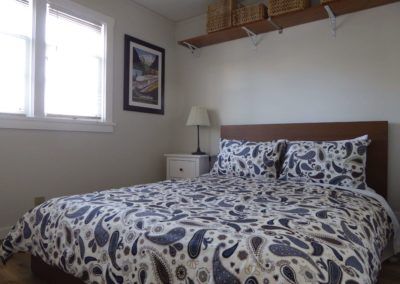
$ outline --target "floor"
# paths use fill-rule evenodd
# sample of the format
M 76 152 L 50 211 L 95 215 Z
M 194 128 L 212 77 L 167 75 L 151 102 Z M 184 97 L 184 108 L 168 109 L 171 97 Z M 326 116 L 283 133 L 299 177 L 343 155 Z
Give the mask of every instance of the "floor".
M 0 265 L 0 284 L 23 284 L 27 283 L 38 284 L 43 284 L 43 282 L 37 279 L 31 274 L 30 267 L 30 256 L 25 254 L 18 254 L 9 261 L 6 266 Z
M 30 260 L 28 255 L 20 254 L 13 257 L 8 263 L 6 267 L 0 264 L 0 284 L 24 284 L 28 283 L 37 284 L 46 284 L 39 280 L 32 275 L 30 271 Z M 400 262 L 394 263 L 386 262 L 383 267 L 383 271 L 378 283 L 381 284 L 400 284 Z

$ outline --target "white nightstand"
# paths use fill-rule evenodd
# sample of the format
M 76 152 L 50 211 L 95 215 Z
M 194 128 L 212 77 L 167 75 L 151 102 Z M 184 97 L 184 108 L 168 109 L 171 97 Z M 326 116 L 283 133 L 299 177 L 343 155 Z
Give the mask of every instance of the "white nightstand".
M 202 155 L 180 154 L 165 154 L 166 160 L 166 165 L 167 171 L 166 178 L 169 179 L 194 178 L 209 172 L 209 155 Z

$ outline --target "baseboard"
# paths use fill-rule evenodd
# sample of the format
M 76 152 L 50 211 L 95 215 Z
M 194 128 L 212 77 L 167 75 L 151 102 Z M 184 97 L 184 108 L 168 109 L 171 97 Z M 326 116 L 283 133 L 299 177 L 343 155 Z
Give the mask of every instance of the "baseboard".
M 11 229 L 11 227 L 4 227 L 0 228 L 0 239 L 4 239 L 7 234 L 8 234 Z

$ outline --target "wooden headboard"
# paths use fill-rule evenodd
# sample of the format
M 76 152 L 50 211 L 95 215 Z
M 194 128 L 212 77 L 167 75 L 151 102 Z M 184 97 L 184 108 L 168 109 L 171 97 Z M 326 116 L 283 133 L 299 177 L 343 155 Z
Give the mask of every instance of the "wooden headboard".
M 383 197 L 387 197 L 388 154 L 388 121 L 372 121 L 370 122 L 350 122 L 328 123 L 313 123 L 291 124 L 240 125 L 221 126 L 221 138 L 230 139 L 243 139 L 251 141 L 269 141 L 278 139 L 299 140 L 324 141 L 331 141 L 356 138 L 363 135 L 368 134 L 373 143 L 368 147 L 367 166 L 367 184 Z

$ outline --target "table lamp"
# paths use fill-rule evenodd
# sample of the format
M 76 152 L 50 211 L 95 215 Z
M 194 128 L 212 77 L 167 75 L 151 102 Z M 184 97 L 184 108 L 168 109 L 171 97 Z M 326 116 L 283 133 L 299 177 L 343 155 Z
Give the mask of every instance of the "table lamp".
M 197 140 L 198 144 L 197 151 L 192 153 L 194 155 L 205 155 L 205 153 L 200 150 L 200 146 L 199 131 L 200 126 L 210 126 L 210 122 L 207 110 L 206 108 L 198 106 L 193 106 L 191 109 L 189 116 L 186 123 L 187 126 L 197 126 Z

